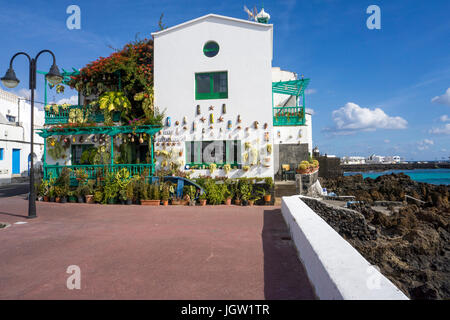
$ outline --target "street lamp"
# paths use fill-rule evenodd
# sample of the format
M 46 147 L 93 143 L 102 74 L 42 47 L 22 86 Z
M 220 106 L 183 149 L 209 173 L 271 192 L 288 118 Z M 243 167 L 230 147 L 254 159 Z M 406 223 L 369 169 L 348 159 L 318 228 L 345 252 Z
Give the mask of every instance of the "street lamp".
M 14 88 L 19 84 L 20 80 L 17 78 L 13 68 L 13 62 L 16 57 L 20 55 L 25 55 L 29 61 L 29 88 L 31 91 L 31 122 L 30 153 L 31 157 L 30 174 L 30 188 L 29 199 L 28 218 L 36 218 L 36 206 L 35 202 L 36 198 L 34 184 L 34 161 L 33 157 L 34 151 L 34 91 L 36 88 L 36 79 L 37 67 L 36 69 L 37 60 L 42 53 L 46 52 L 51 54 L 53 59 L 53 63 L 49 71 L 46 75 L 46 79 L 52 84 L 55 85 L 61 83 L 63 79 L 56 64 L 55 54 L 49 50 L 43 50 L 38 53 L 34 59 L 24 52 L 18 52 L 11 58 L 9 67 L 4 77 L 0 79 L 4 86 L 8 88 Z

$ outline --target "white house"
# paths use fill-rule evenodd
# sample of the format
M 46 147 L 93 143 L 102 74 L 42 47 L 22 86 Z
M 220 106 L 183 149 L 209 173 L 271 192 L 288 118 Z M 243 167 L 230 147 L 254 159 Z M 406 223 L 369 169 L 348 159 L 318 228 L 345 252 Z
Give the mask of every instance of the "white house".
M 10 183 L 12 177 L 28 176 L 30 154 L 30 126 L 31 106 L 23 99 L 14 94 L 0 89 L 0 185 Z M 35 133 L 34 140 L 35 167 L 39 166 L 43 151 L 43 139 Z M 34 129 L 42 128 L 44 122 L 44 112 L 35 106 L 34 115 Z
M 273 25 L 211 14 L 201 17 L 152 34 L 154 39 L 154 98 L 155 106 L 166 112 L 165 126 L 155 140 L 155 150 L 157 168 L 169 161 L 173 166 L 192 172 L 192 177 L 209 174 L 211 166 L 219 168 L 213 175 L 233 177 L 247 176 L 273 177 L 279 169 L 279 144 L 301 145 L 311 154 L 312 148 L 311 115 L 305 115 L 304 104 L 299 106 L 299 94 L 303 95 L 309 79 L 299 80 L 294 73 L 272 68 L 273 46 Z M 297 163 L 305 159 L 294 159 L 291 154 L 292 161 Z M 259 21 L 267 22 L 267 17 Z

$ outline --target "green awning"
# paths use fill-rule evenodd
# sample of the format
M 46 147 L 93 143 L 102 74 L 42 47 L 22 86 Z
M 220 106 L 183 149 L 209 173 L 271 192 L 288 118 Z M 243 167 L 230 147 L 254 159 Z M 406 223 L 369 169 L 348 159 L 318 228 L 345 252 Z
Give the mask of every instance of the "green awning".
M 298 80 L 282 81 L 272 83 L 272 92 L 275 93 L 296 96 L 300 96 L 304 94 L 304 90 L 305 90 L 309 83 L 310 79 L 302 79 Z

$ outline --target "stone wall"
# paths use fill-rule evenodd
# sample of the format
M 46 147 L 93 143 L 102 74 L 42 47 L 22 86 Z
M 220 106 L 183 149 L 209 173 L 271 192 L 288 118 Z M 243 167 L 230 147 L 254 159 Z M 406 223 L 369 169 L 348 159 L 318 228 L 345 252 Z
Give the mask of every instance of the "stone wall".
M 319 170 L 319 177 L 327 178 L 331 178 L 341 176 L 343 175 L 343 172 L 341 168 L 340 162 L 340 158 L 335 157 L 331 158 L 326 156 L 320 156 L 316 158 L 319 162 L 320 167 Z
M 318 171 L 316 171 L 316 172 L 308 174 L 296 174 L 295 176 L 296 184 L 296 188 L 297 194 L 312 196 L 318 196 L 322 194 L 317 192 L 316 192 L 314 186 L 318 179 Z
M 311 198 L 301 197 L 302 201 L 306 203 L 311 209 L 323 219 L 337 232 L 342 235 L 347 239 L 358 239 L 360 240 L 377 239 L 377 231 L 373 226 L 369 226 L 364 216 L 357 211 L 330 205 L 319 200 Z
M 281 168 L 283 164 L 289 164 L 294 171 L 297 168 L 299 163 L 304 160 L 308 160 L 309 158 L 308 144 L 278 144 L 276 147 L 278 150 L 279 159 L 277 177 L 279 180 L 281 177 Z

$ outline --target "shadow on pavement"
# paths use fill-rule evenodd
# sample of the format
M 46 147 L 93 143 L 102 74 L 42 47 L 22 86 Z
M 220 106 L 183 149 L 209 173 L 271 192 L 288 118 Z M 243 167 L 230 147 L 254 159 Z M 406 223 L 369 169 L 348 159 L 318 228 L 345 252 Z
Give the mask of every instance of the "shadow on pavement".
M 264 288 L 265 298 L 269 300 L 281 300 L 316 299 L 312 288 L 307 277 L 306 272 L 297 255 L 297 252 L 294 244 L 290 237 L 289 231 L 282 216 L 280 209 L 264 210 L 264 221 L 262 233 L 262 237 L 264 257 Z

